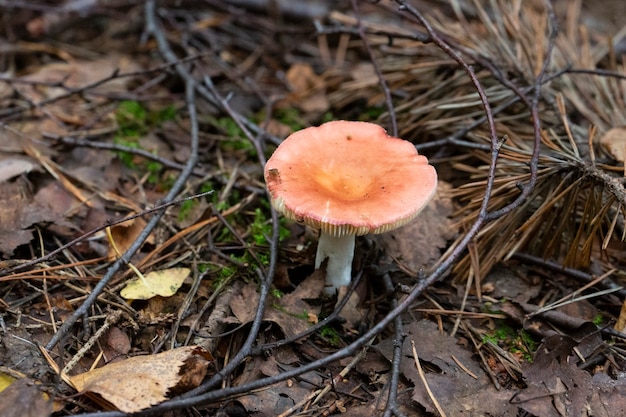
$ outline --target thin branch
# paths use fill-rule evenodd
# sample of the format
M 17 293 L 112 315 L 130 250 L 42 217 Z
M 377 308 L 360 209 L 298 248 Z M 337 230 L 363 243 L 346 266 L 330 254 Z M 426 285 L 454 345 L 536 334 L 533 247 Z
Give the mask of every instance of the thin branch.
M 400 369 L 402 357 L 402 348 L 406 335 L 403 329 L 402 318 L 399 316 L 394 319 L 394 336 L 393 347 L 394 345 L 391 371 L 391 375 L 389 383 L 389 391 L 383 417 L 389 417 L 393 414 L 395 414 L 398 408 L 397 401 L 398 388 L 401 371 Z M 383 281 L 386 290 L 390 296 L 392 308 L 397 307 L 397 299 L 392 296 L 395 294 L 394 287 L 389 274 L 384 274 Z

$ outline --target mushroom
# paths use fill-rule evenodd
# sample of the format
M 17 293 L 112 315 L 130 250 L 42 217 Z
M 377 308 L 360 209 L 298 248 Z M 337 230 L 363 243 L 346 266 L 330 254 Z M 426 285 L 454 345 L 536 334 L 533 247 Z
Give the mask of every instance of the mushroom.
M 355 245 L 355 236 L 359 235 L 383 233 L 404 225 L 417 216 L 435 194 L 437 183 L 437 173 L 424 156 L 418 154 L 414 145 L 408 141 L 389 136 L 382 127 L 371 123 L 350 121 L 332 121 L 316 127 L 310 127 L 293 133 L 280 144 L 266 164 L 264 175 L 274 208 L 287 218 L 320 230 L 315 263 L 316 270 L 327 257 L 326 293 L 332 294 L 341 286 L 349 285 L 351 281 L 351 271 Z

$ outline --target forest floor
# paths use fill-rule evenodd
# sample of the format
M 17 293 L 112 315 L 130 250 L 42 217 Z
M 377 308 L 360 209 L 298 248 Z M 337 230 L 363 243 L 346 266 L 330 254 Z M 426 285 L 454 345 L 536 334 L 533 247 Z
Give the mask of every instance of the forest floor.
M 326 1 L 52 1 L 0 1 L 0 411 L 1 417 L 162 415 L 171 416 L 626 416 L 626 188 L 626 6 L 623 1 Z M 285 219 L 271 206 L 264 180 L 264 164 L 284 138 L 296 131 L 336 119 L 377 123 L 393 136 L 411 141 L 438 171 L 437 195 L 414 221 L 393 231 L 357 237 L 352 286 L 329 296 L 324 290 L 324 268 L 314 269 L 318 231 Z

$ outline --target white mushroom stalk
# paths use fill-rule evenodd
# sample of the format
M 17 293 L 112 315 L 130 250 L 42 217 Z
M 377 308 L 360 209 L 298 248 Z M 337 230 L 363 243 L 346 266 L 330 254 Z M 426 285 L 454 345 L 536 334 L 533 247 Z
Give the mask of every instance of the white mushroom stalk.
M 315 268 L 319 269 L 324 260 L 328 259 L 326 270 L 326 284 L 325 291 L 329 294 L 334 294 L 337 289 L 341 287 L 350 285 L 351 280 L 352 262 L 354 256 L 355 242 L 355 235 L 351 234 L 335 237 L 323 231 L 321 231 L 318 243 L 315 262 Z
M 339 288 L 350 284 L 356 236 L 372 233 L 383 233 L 403 225 L 415 217 L 434 195 L 437 183 L 437 173 L 424 156 L 418 154 L 413 144 L 404 140 L 388 136 L 380 126 L 366 122 L 334 121 L 319 126 L 307 128 L 294 133 L 284 140 L 267 162 L 264 175 L 273 206 L 288 218 L 321 231 L 314 266 L 319 269 L 327 258 L 326 292 L 332 294 Z

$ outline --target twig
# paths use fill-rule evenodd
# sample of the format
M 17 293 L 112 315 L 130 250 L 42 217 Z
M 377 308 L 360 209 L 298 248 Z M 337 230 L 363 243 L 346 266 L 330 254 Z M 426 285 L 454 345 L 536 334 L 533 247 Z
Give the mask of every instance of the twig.
M 121 318 L 122 314 L 122 310 L 118 310 L 109 315 L 108 315 L 103 324 L 96 332 L 81 348 L 72 358 L 65 366 L 61 372 L 62 374 L 66 374 L 70 372 L 73 368 L 84 356 L 106 331 Z
M 415 346 L 415 341 L 411 340 L 412 351 L 414 360 L 416 366 L 421 380 L 428 394 L 436 409 L 441 417 L 447 417 L 444 411 L 441 407 L 437 399 L 432 392 L 425 377 L 424 373 L 421 366 Z
M 348 373 L 351 370 L 364 358 L 367 352 L 369 347 L 373 341 L 373 339 L 364 346 L 358 354 L 354 356 L 353 360 L 340 371 L 338 375 L 334 376 L 331 381 L 328 382 L 324 388 L 320 390 L 318 394 L 315 397 L 312 404 L 316 403 L 324 396 L 330 391 L 335 384 L 343 379 Z
M 402 348 L 406 335 L 403 329 L 402 318 L 399 316 L 394 319 L 394 345 L 391 370 L 391 375 L 389 383 L 389 391 L 383 417 L 390 417 L 392 413 L 397 415 L 398 408 L 397 399 L 399 382 L 401 371 L 400 367 L 403 355 Z M 384 274 L 383 281 L 386 290 L 389 295 L 392 308 L 397 307 L 397 300 L 394 296 L 394 287 L 389 274 Z

